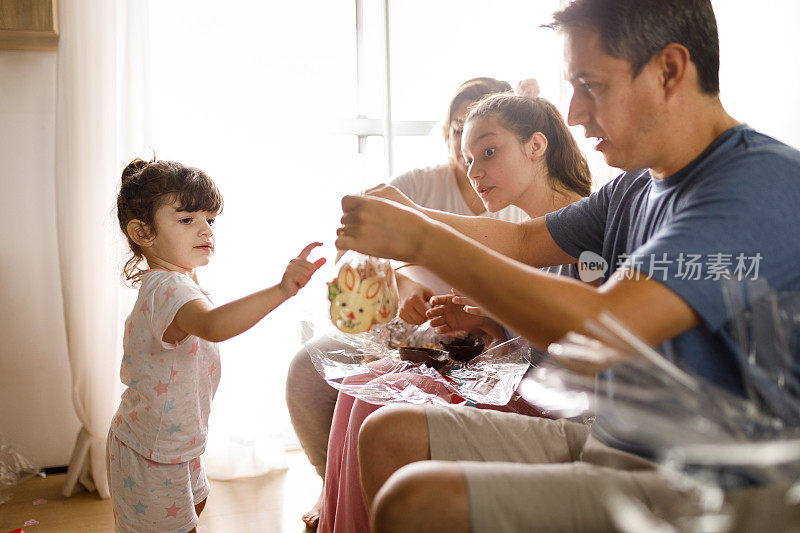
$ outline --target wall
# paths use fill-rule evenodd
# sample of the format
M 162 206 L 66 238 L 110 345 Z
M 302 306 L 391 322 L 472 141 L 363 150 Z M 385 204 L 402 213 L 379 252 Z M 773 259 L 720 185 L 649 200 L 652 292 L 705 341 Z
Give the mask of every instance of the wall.
M 55 101 L 56 93 L 56 53 L 0 51 L 0 191 L 3 202 L 0 211 L 0 440 L 13 444 L 40 465 L 67 465 L 79 424 L 70 397 L 70 380 L 59 278 L 54 206 Z
M 756 3 L 751 0 L 718 0 L 712 2 L 717 18 L 720 36 L 721 66 L 720 70 L 721 100 L 733 117 L 767 134 L 800 149 L 800 63 L 796 59 L 796 51 L 800 46 L 800 3 L 795 0 L 764 0 Z

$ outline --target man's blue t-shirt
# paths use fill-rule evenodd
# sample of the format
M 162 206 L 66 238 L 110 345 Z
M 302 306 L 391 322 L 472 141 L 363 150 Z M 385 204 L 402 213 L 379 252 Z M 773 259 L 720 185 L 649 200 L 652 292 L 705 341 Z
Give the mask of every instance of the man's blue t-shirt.
M 800 290 L 800 158 L 800 152 L 740 123 L 723 133 L 697 158 L 675 174 L 663 179 L 654 179 L 647 170 L 624 173 L 590 196 L 546 216 L 546 224 L 555 242 L 574 258 L 586 251 L 597 253 L 609 263 L 609 275 L 622 266 L 649 276 L 676 292 L 699 316 L 702 321 L 698 326 L 662 343 L 657 349 L 680 367 L 734 393 L 743 394 L 743 384 L 736 356 L 737 348 L 726 326 L 731 314 L 725 302 L 723 288 L 726 278 L 743 279 L 763 278 L 776 290 Z M 609 444 L 643 455 L 650 455 L 647 446 L 614 438 L 614 431 L 599 416 L 594 432 Z M 613 369 L 606 372 L 606 379 L 613 379 Z

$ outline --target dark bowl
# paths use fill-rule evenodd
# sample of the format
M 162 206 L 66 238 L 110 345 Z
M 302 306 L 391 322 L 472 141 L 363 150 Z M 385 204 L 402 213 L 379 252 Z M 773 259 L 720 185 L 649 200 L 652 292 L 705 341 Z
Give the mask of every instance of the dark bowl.
M 446 365 L 449 361 L 448 352 L 435 348 L 411 347 L 399 347 L 400 359 L 414 363 L 423 363 L 432 368 L 437 370 Z
M 448 343 L 440 342 L 443 350 L 447 351 L 451 359 L 461 362 L 468 362 L 482 353 L 484 349 L 485 345 L 484 341 L 478 337 L 469 336 L 463 339 L 454 339 Z

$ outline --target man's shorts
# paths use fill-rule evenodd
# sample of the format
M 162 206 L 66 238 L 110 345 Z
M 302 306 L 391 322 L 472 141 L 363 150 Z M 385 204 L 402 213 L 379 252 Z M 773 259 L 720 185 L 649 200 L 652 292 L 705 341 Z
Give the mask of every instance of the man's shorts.
M 655 469 L 655 465 L 636 456 L 606 446 L 590 435 L 590 426 L 564 420 L 552 420 L 474 408 L 433 406 L 426 407 L 431 457 L 434 461 L 458 461 L 466 479 L 469 501 L 471 530 L 476 533 L 530 531 L 606 531 L 614 529 L 614 518 L 609 510 L 614 498 L 621 495 L 643 503 L 653 511 L 666 513 L 687 501 L 686 495 L 677 490 Z
M 115 531 L 122 533 L 164 531 L 185 533 L 193 529 L 199 521 L 194 507 L 205 499 L 211 490 L 206 476 L 200 456 L 187 462 L 167 464 L 150 461 L 127 446 L 109 430 L 106 460 L 113 510 L 115 518 Z

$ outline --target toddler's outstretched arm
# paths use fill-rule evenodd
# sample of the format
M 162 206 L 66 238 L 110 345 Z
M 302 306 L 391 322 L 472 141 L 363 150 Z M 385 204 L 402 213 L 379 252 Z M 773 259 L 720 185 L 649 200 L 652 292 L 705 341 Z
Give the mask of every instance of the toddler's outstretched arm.
M 194 335 L 213 342 L 219 342 L 235 336 L 249 329 L 282 303 L 296 294 L 308 282 L 310 278 L 325 262 L 324 257 L 312 262 L 307 261 L 310 252 L 322 243 L 316 242 L 306 246 L 298 256 L 290 261 L 280 283 L 242 298 L 218 307 L 213 307 L 203 300 L 194 300 L 184 305 L 177 313 L 171 327 L 175 326 L 185 333 Z

